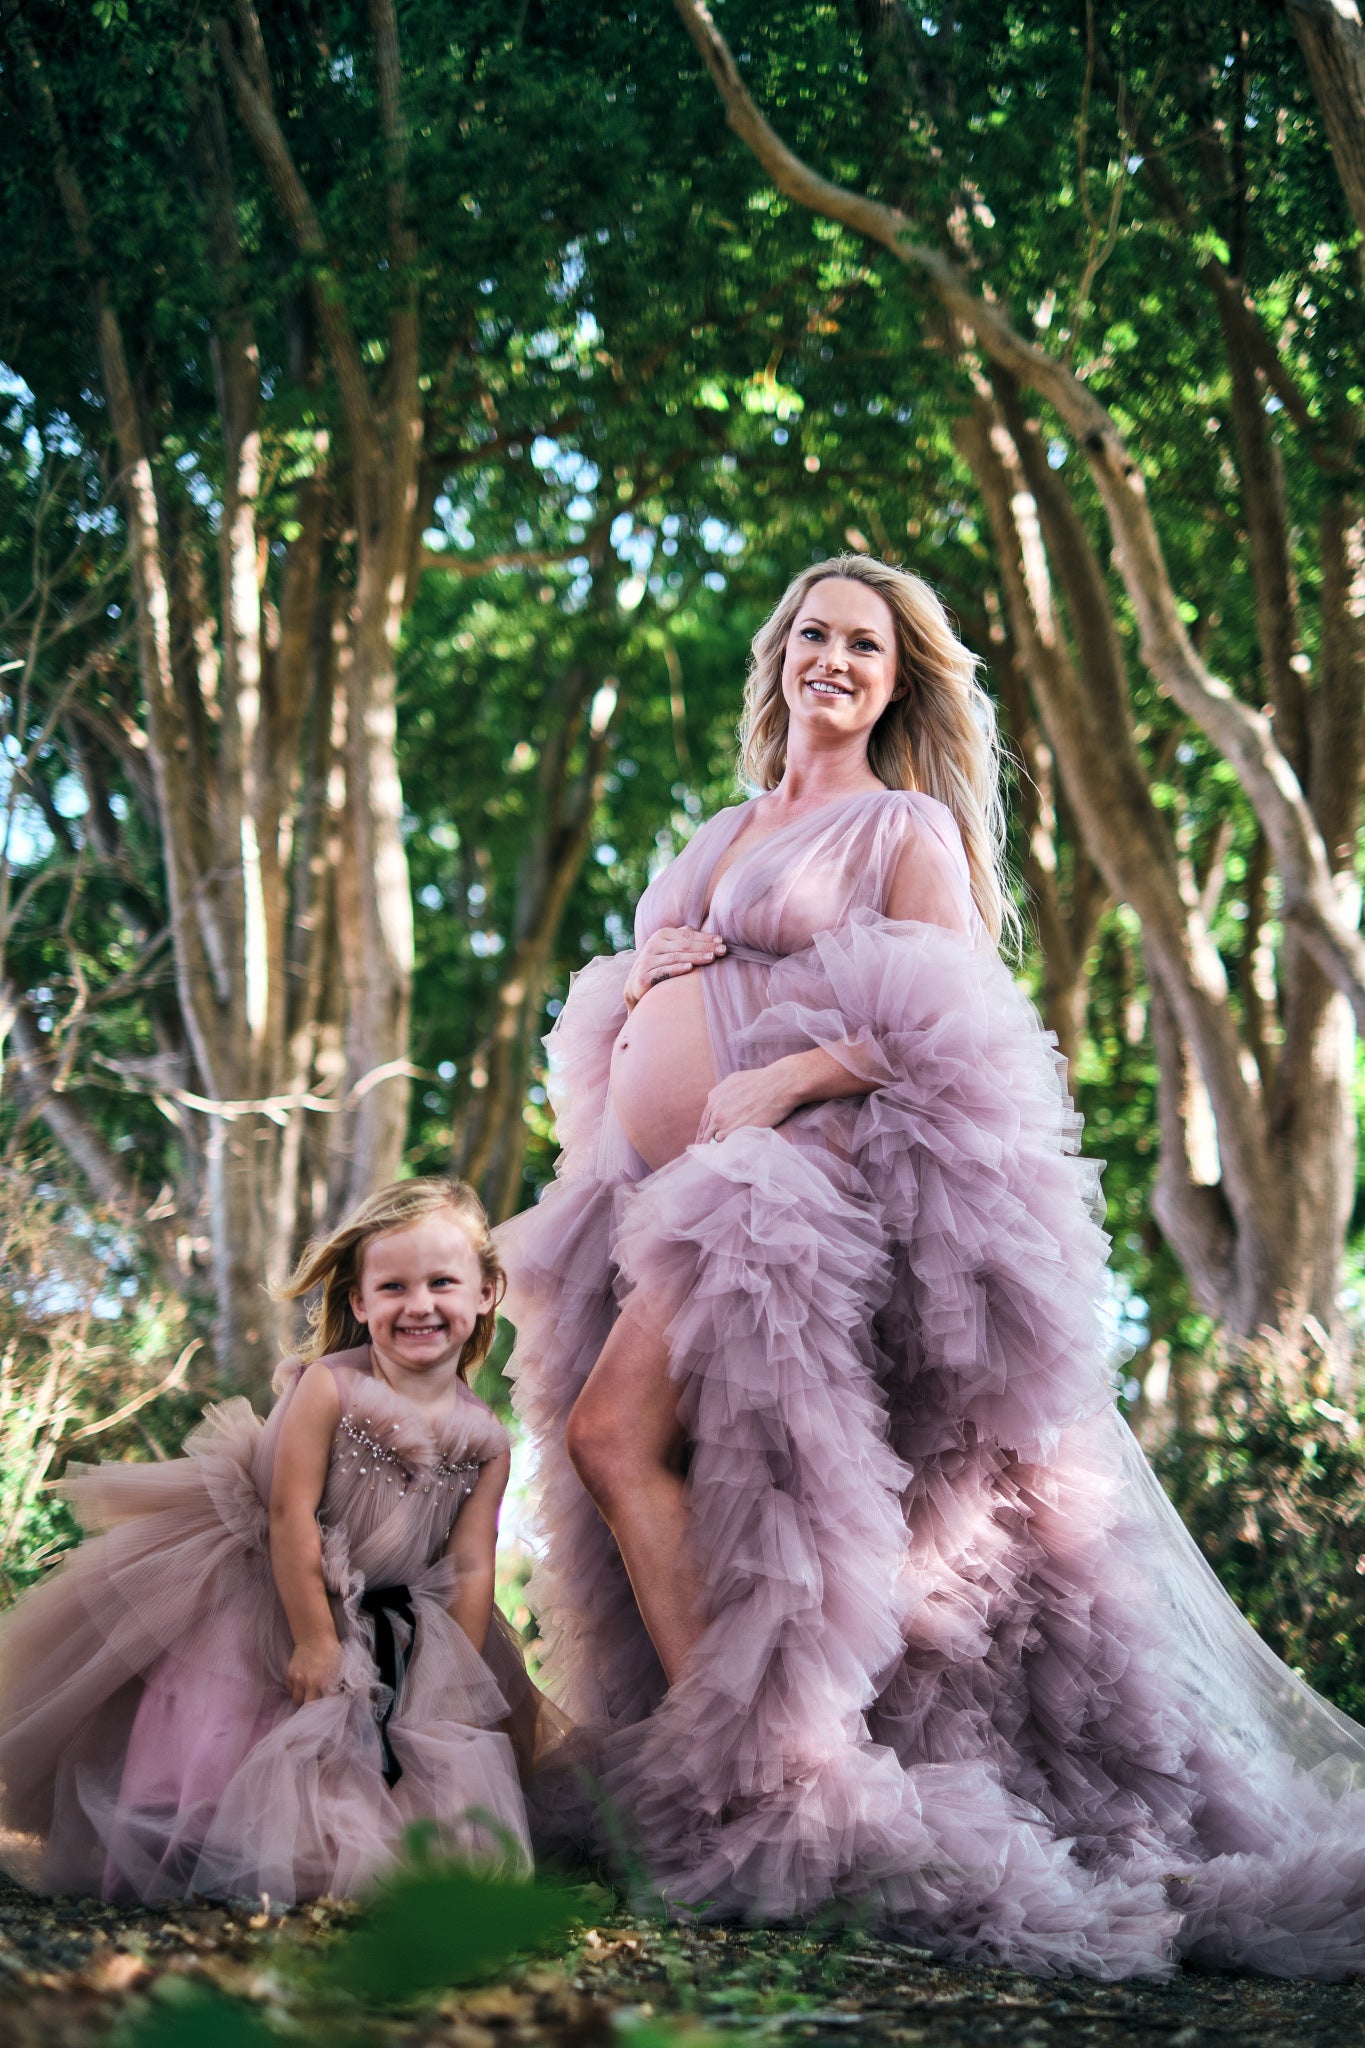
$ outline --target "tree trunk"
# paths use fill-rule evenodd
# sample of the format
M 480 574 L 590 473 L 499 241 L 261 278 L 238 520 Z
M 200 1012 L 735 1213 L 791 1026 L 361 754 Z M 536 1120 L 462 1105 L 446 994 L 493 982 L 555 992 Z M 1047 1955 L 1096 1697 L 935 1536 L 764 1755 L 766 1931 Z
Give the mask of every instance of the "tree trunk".
M 208 1208 L 219 1371 L 228 1381 L 263 1394 L 294 1321 L 268 1299 L 306 1232 L 398 1170 L 406 1128 L 412 931 L 395 743 L 395 646 L 418 552 L 422 434 L 412 285 L 394 311 L 383 400 L 372 399 L 343 304 L 314 280 L 315 314 L 344 403 L 348 460 L 333 462 L 329 433 L 316 434 L 311 475 L 300 480 L 297 530 L 276 570 L 261 529 L 261 371 L 244 293 L 236 295 L 236 228 L 223 107 L 210 81 L 196 143 L 202 186 L 225 283 L 223 316 L 213 340 L 224 467 L 216 605 L 207 589 L 195 519 L 160 448 L 93 240 L 84 196 L 36 50 L 21 25 L 10 30 L 36 92 L 73 241 L 91 293 L 105 395 L 128 525 L 150 785 L 169 889 L 176 981 L 191 1070 L 168 1085 Z M 240 51 L 218 24 L 223 68 L 303 255 L 317 257 L 321 234 L 277 122 L 254 8 L 239 0 Z M 392 8 L 375 0 L 382 108 L 390 143 L 395 270 L 410 278 Z M 72 1160 L 97 1186 L 122 1181 L 83 1127 Z M 54 1098 L 42 1111 L 59 1143 L 71 1139 L 69 1105 Z M 355 561 L 354 581 L 337 580 L 344 560 Z

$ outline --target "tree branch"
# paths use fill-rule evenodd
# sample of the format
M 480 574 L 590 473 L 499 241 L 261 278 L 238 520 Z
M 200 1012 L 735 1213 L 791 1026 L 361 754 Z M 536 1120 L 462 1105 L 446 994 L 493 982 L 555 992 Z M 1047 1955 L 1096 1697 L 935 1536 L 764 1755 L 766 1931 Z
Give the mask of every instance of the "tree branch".
M 974 288 L 958 262 L 912 238 L 912 225 L 902 213 L 825 179 L 796 157 L 759 112 L 703 0 L 675 0 L 675 6 L 719 89 L 731 128 L 745 141 L 779 189 L 797 202 L 874 240 L 926 280 L 945 310 L 974 333 L 990 360 L 1049 401 L 1084 451 L 1109 523 L 1117 566 L 1136 614 L 1142 658 L 1155 681 L 1205 733 L 1233 767 L 1271 842 L 1284 893 L 1284 916 L 1298 926 L 1315 958 L 1351 1002 L 1359 1024 L 1365 1029 L 1365 941 L 1346 916 L 1305 794 L 1264 713 L 1239 701 L 1226 681 L 1208 671 L 1191 642 L 1179 613 L 1140 470 L 1109 411 L 1065 364 L 1019 334 L 1002 308 Z
M 309 291 L 338 384 L 357 458 L 368 465 L 372 476 L 379 472 L 382 452 L 375 413 L 356 338 L 344 308 L 339 281 L 313 203 L 300 176 L 275 113 L 264 58 L 259 22 L 252 0 L 237 0 L 236 13 L 249 52 L 261 52 L 244 63 L 239 57 L 226 22 L 213 22 L 214 39 L 243 121 L 261 159 L 301 255 L 308 260 Z
M 1358 231 L 1365 237 L 1365 27 L 1357 0 L 1289 0 L 1288 10 L 1329 135 L 1336 171 Z

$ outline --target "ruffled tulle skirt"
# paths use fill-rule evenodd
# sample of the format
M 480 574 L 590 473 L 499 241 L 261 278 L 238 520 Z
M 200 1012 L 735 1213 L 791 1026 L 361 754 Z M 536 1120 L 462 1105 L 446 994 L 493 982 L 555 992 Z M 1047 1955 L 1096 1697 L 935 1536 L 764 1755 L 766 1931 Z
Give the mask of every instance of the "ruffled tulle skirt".
M 375 1660 L 374 1622 L 358 1605 L 365 1586 L 352 1567 L 344 1528 L 324 1531 L 324 1570 L 343 1653 L 337 1687 L 327 1696 L 295 1709 L 284 1682 L 292 1644 L 270 1571 L 266 1514 L 252 1472 L 262 1426 L 243 1400 L 212 1411 L 179 1460 L 154 1465 L 96 1467 L 69 1479 L 71 1504 L 90 1537 L 1 1623 L 0 1768 L 6 1824 L 33 1844 L 23 1873 L 44 1889 L 153 1900 L 267 1894 L 273 1903 L 356 1892 L 393 1860 L 413 1822 L 434 1819 L 454 1849 L 489 1860 L 528 1858 L 524 1804 L 506 1722 L 518 1661 L 501 1634 L 482 1659 L 447 1611 L 450 1566 L 417 1564 L 406 1580 L 416 1626 L 393 1623 L 409 1656 L 387 1730 L 402 1775 L 387 1785 L 379 1715 L 387 1700 Z
M 867 1073 L 870 1094 L 692 1149 L 650 1176 L 572 1169 L 507 1233 L 518 1406 L 536 1443 L 545 1561 L 530 1591 L 546 1636 L 548 1682 L 580 1729 L 575 1769 L 546 1777 L 533 1799 L 545 1838 L 561 1850 L 585 1836 L 677 1909 L 773 1921 L 842 1907 L 956 1959 L 1107 1978 L 1168 1971 L 1178 1959 L 1329 1977 L 1365 1968 L 1365 1734 L 1292 1677 L 1238 1617 L 1181 1527 L 1117 1412 L 1097 1321 L 1106 1246 L 1050 1044 L 997 961 L 938 929 L 864 917 L 772 969 L 750 1023 L 726 1023 L 735 1064 L 755 1065 L 815 1043 Z M 564 1455 L 564 1422 L 626 1294 L 657 1306 L 690 1449 L 687 1488 L 705 1631 L 682 1680 L 667 1691 L 613 1541 Z M 560 1067 L 591 1064 L 573 1031 L 570 999 Z M 620 1155 L 608 1117 L 593 1137 L 598 1167 Z

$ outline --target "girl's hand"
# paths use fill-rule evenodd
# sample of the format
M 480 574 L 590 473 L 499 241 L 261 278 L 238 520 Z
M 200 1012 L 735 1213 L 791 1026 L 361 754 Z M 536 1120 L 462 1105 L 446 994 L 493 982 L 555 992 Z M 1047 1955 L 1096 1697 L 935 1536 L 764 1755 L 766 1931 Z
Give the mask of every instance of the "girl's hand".
M 298 1706 L 327 1696 L 334 1688 L 340 1667 L 342 1654 L 339 1642 L 333 1635 L 330 1640 L 304 1641 L 295 1645 L 286 1673 L 286 1684 L 294 1704 Z
M 723 1138 L 744 1127 L 776 1128 L 809 1098 L 793 1060 L 783 1059 L 762 1068 L 735 1071 L 716 1084 L 709 1093 L 697 1133 L 698 1143 Z
M 624 998 L 629 1011 L 649 989 L 661 981 L 710 963 L 725 953 L 725 943 L 717 935 L 686 927 L 662 927 L 651 936 L 640 949 L 624 989 Z

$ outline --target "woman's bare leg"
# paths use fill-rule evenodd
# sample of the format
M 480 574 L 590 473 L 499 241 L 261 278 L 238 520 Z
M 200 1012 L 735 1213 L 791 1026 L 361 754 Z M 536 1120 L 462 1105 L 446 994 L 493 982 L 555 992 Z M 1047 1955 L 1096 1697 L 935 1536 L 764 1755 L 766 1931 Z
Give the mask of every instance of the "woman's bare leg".
M 685 1552 L 688 1517 L 682 1472 L 684 1443 L 663 1333 L 671 1313 L 637 1294 L 628 1301 L 567 1419 L 566 1444 L 572 1463 L 617 1541 L 642 1618 L 670 1684 L 676 1683 L 702 1630 L 698 1581 Z

